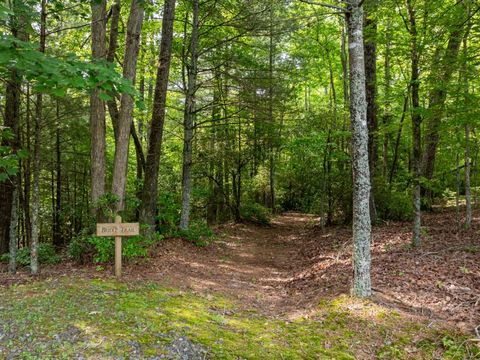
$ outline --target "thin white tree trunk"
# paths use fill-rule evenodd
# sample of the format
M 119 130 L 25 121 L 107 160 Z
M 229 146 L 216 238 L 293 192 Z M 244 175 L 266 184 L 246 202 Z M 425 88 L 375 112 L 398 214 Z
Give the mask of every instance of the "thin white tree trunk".
M 350 109 L 352 133 L 352 145 L 353 195 L 353 237 L 354 247 L 353 258 L 354 272 L 353 295 L 360 297 L 367 297 L 371 295 L 371 280 L 370 276 L 371 258 L 370 250 L 371 232 L 371 227 L 369 207 L 370 187 L 370 175 L 368 153 L 367 103 L 366 98 L 363 36 L 363 11 L 360 0 L 354 0 L 349 3 L 346 16 L 348 29 L 350 72 Z
M 465 187 L 466 209 L 466 214 L 465 227 L 470 228 L 472 221 L 472 216 L 471 193 L 471 187 L 470 174 L 471 170 L 470 155 L 470 127 L 467 123 L 465 126 L 465 142 L 466 140 L 465 149 Z

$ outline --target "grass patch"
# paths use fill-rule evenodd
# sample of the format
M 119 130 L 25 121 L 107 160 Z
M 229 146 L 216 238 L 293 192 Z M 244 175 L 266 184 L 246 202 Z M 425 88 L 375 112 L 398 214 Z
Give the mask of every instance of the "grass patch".
M 72 277 L 64 277 L 1 289 L 2 305 L 0 312 L 0 358 L 12 357 L 24 359 L 71 358 L 81 356 L 95 359 L 121 357 L 146 358 L 169 354 L 171 343 L 180 336 L 202 347 L 208 354 L 207 358 L 222 359 L 310 359 L 322 358 L 351 359 L 369 354 L 373 357 L 389 359 L 396 358 L 434 359 L 441 358 L 462 359 L 480 356 L 479 350 L 460 335 L 432 330 L 421 324 L 407 322 L 397 314 L 367 302 L 357 302 L 347 297 L 322 302 L 314 317 L 292 321 L 260 315 L 254 311 L 240 310 L 235 303 L 223 297 L 181 291 L 150 283 L 125 284 L 110 280 L 89 280 Z

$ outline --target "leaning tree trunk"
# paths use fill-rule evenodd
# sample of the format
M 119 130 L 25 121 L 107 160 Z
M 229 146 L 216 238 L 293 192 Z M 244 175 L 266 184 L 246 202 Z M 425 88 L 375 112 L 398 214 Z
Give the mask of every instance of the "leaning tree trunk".
M 124 210 L 125 202 L 125 193 L 129 142 L 133 113 L 134 100 L 131 94 L 122 94 L 118 120 L 118 132 L 115 150 L 112 186 L 112 193 L 117 196 L 116 211 L 117 213 Z M 143 0 L 133 0 L 131 4 L 130 13 L 127 26 L 125 53 L 123 68 L 123 77 L 135 84 L 136 66 L 138 57 L 141 31 L 144 15 Z
M 360 0 L 353 0 L 348 5 L 346 17 L 348 28 L 350 79 L 350 109 L 352 132 L 352 145 L 353 195 L 353 233 L 354 249 L 353 258 L 354 272 L 353 295 L 360 297 L 367 297 L 371 295 L 371 280 L 370 276 L 371 258 L 370 249 L 371 227 L 369 207 L 370 187 L 370 177 L 368 153 L 368 145 L 367 108 L 365 84 L 365 71 L 363 37 L 363 11 Z
M 158 190 L 158 177 L 165 118 L 165 109 L 169 75 L 172 43 L 173 35 L 173 28 L 175 8 L 175 0 L 165 0 L 163 13 L 162 28 L 162 33 L 159 58 L 153 104 L 153 110 L 150 125 L 150 130 L 143 188 L 141 196 L 140 222 L 153 226 L 155 222 L 156 206 Z
M 99 96 L 100 89 L 95 89 L 90 98 L 90 126 L 91 148 L 91 195 L 92 207 L 97 221 L 101 221 L 104 217 L 102 210 L 98 205 L 100 198 L 104 195 L 105 189 L 106 159 L 105 155 L 106 147 L 105 102 Z M 104 59 L 106 55 L 105 34 L 106 36 L 106 0 L 91 1 L 92 21 L 91 27 L 92 39 L 92 55 L 93 59 L 98 60 Z
M 121 8 L 120 0 L 115 0 L 115 1 L 111 8 L 111 18 L 109 40 L 109 44 L 107 54 L 107 61 L 113 63 L 115 59 L 115 55 L 118 47 L 118 37 L 119 21 Z M 137 164 L 137 181 L 141 181 L 143 173 L 145 169 L 145 159 L 141 142 L 136 131 L 135 125 L 132 120 L 130 128 L 130 133 L 134 142 Z M 111 99 L 106 102 L 112 123 L 116 144 L 118 141 L 119 110 L 113 93 L 111 95 Z
M 197 64 L 198 56 L 197 51 L 199 32 L 199 0 L 193 0 L 193 19 L 190 46 L 190 61 L 188 69 L 188 79 L 185 103 L 184 122 L 184 136 L 183 159 L 182 184 L 182 204 L 180 224 L 180 230 L 186 230 L 189 228 L 190 214 L 190 202 L 192 186 L 191 182 L 192 153 L 195 107 L 195 100 L 197 73 Z

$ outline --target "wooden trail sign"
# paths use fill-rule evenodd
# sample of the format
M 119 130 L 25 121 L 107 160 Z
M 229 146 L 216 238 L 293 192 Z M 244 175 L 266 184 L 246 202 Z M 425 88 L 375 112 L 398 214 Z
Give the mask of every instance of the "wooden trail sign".
M 118 279 L 121 275 L 122 259 L 122 237 L 134 236 L 139 235 L 139 223 L 122 223 L 121 218 L 118 214 L 115 218 L 115 223 L 101 223 L 97 224 L 97 236 L 110 237 L 115 237 L 115 275 Z

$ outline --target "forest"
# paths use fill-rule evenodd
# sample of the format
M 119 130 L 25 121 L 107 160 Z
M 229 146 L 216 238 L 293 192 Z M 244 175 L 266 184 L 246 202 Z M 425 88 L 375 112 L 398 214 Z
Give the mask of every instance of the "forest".
M 0 358 L 191 359 L 480 359 L 480 134 L 480 77 L 480 4 L 475 0 L 63 0 L 5 0 L 0 3 L 0 292 Z M 96 234 L 96 225 L 115 222 L 139 223 L 140 233 L 122 240 L 123 276 L 112 277 L 117 240 Z

